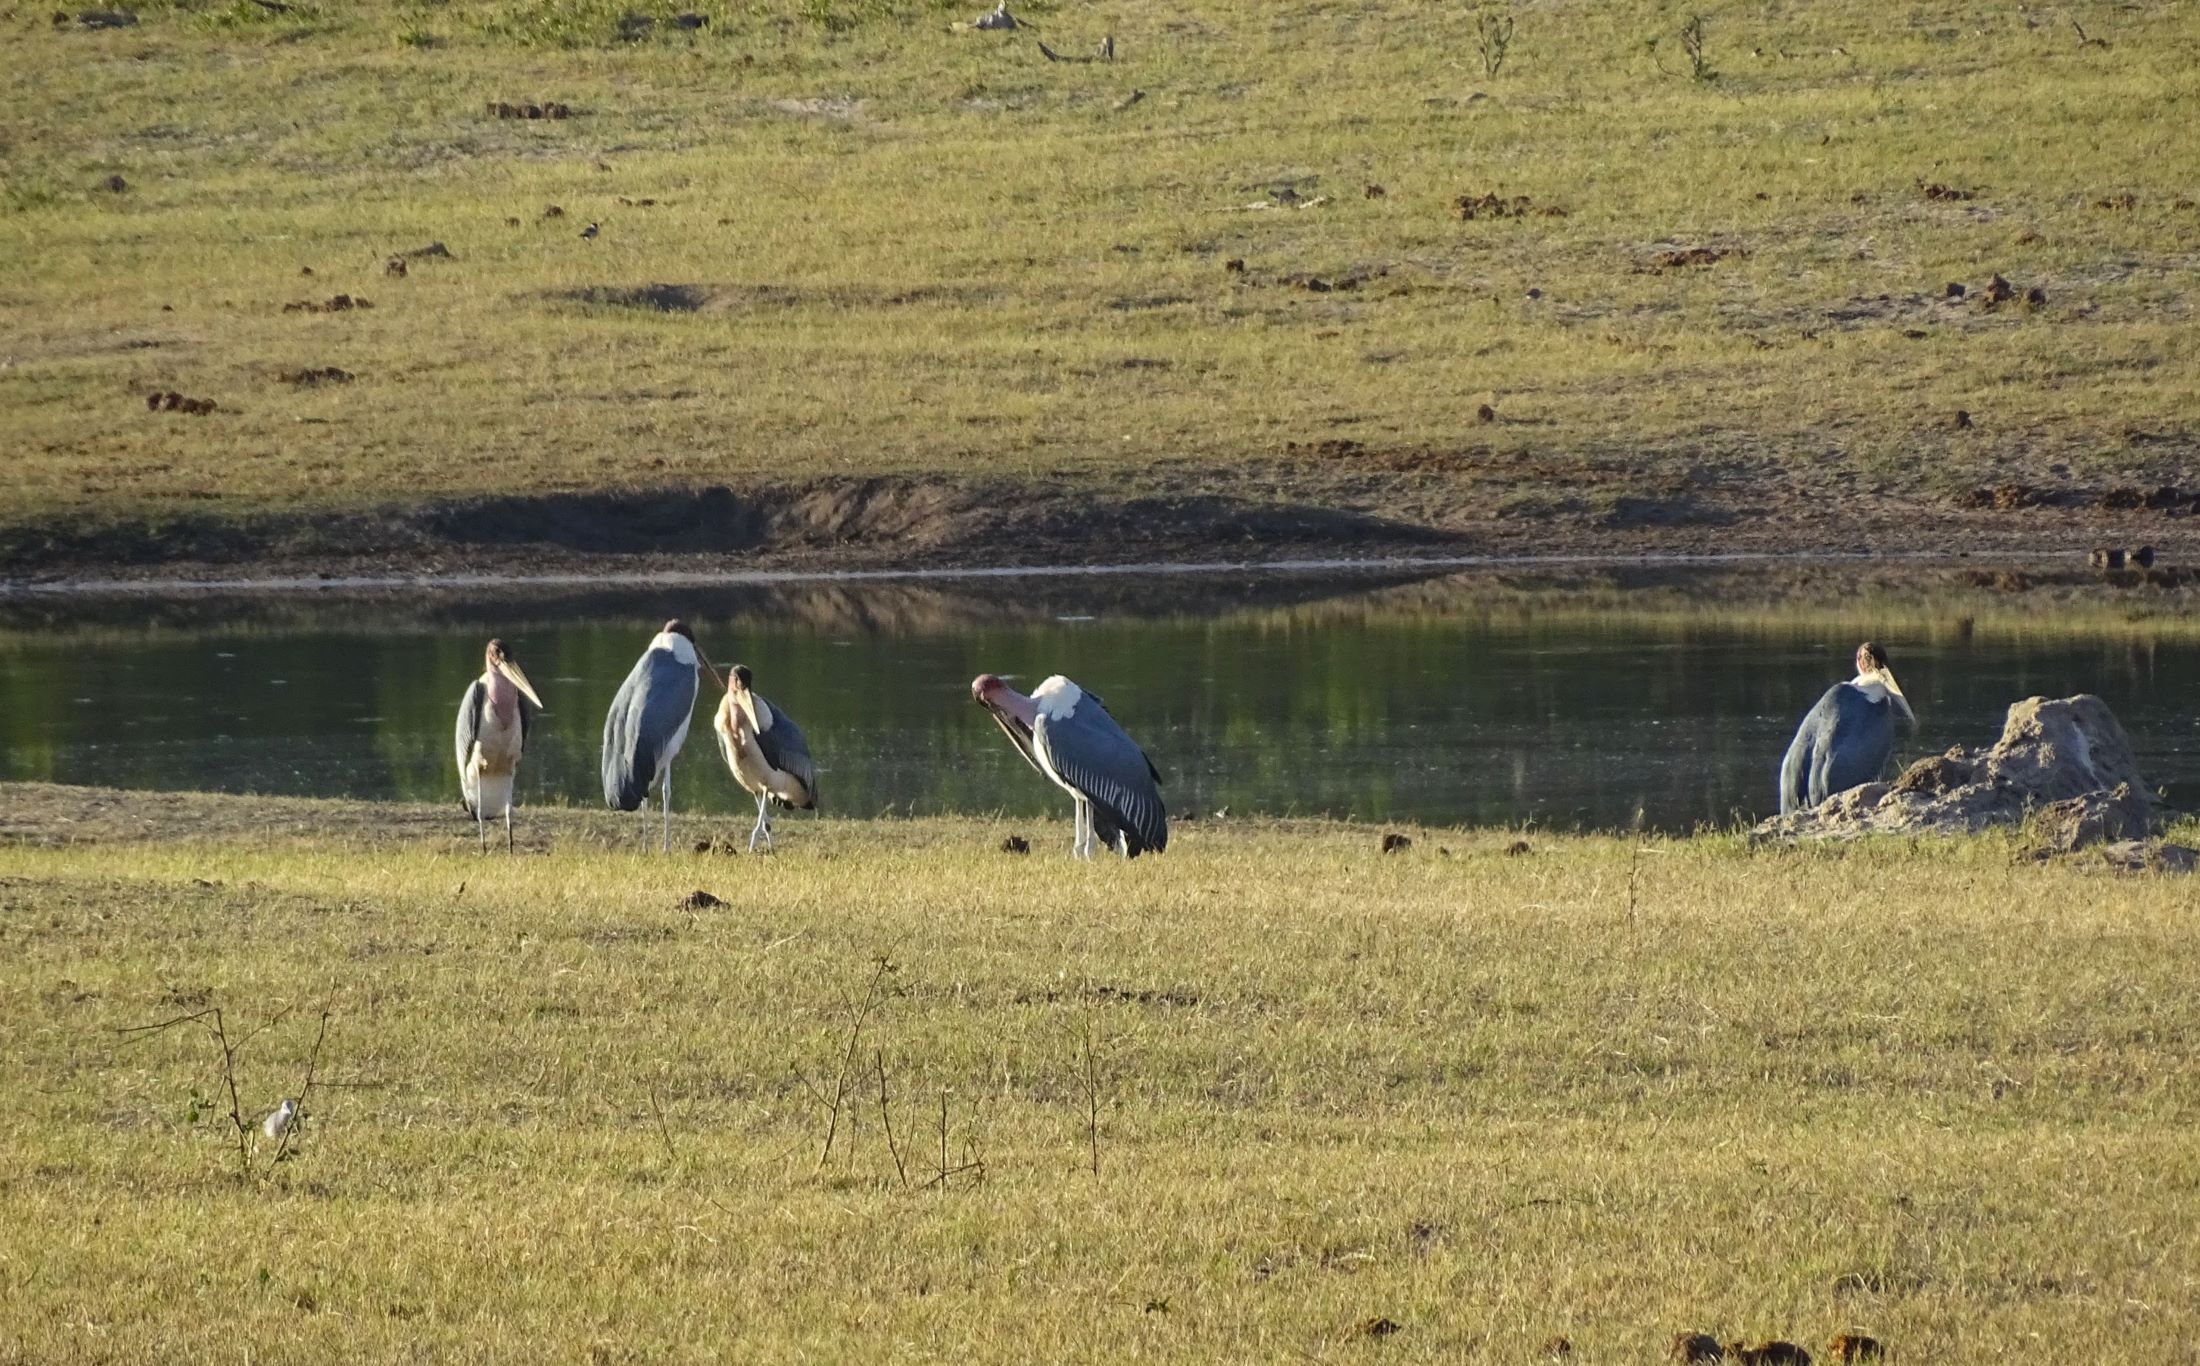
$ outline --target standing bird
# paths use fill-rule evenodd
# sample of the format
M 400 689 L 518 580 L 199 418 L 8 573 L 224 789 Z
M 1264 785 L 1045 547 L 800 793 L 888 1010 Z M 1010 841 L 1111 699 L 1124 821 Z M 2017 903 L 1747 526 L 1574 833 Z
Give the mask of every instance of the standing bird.
M 651 642 L 615 695 L 604 728 L 602 767 L 605 800 L 612 809 L 629 812 L 644 806 L 651 784 L 657 784 L 664 817 L 661 851 L 669 852 L 670 767 L 687 736 L 699 687 L 698 672 L 707 672 L 715 685 L 725 685 L 696 646 L 688 625 L 673 618 Z
M 1876 643 L 1866 642 L 1859 646 L 1855 659 L 1858 675 L 1853 681 L 1832 685 L 1805 717 L 1785 755 L 1780 774 L 1779 798 L 1781 815 L 1814 808 L 1836 794 L 1879 779 L 1894 750 L 1897 719 L 1916 725 L 1916 718 L 1890 670 L 1887 653 Z
M 730 669 L 730 684 L 712 723 L 721 752 L 741 787 L 757 798 L 757 823 L 750 836 L 749 849 L 752 853 L 760 836 L 768 851 L 773 847 L 768 817 L 770 803 L 775 800 L 790 808 L 815 810 L 817 802 L 816 770 L 804 734 L 784 712 L 753 689 L 753 672 L 740 663 Z
M 278 1107 L 264 1118 L 261 1128 L 265 1137 L 272 1139 L 280 1138 L 291 1126 L 298 1113 L 297 1102 L 290 1098 L 284 1098 Z
M 598 237 L 601 225 L 593 220 L 579 235 L 584 240 L 593 240 Z
M 1092 859 L 1097 841 L 1132 859 L 1145 850 L 1164 851 L 1167 840 L 1167 814 L 1159 791 L 1160 775 L 1147 756 L 1108 713 L 1100 699 L 1059 674 L 1048 678 L 1028 697 L 1013 690 L 995 675 L 985 674 L 972 681 L 973 700 L 985 707 L 1034 768 L 1073 796 L 1075 803 L 1073 856 Z
M 523 671 L 500 640 L 492 639 L 486 646 L 484 673 L 470 684 L 463 697 L 457 716 L 455 748 L 463 805 L 476 819 L 481 851 L 486 852 L 486 822 L 501 813 L 506 826 L 508 853 L 513 851 L 512 811 L 516 772 L 534 715 L 543 706 Z

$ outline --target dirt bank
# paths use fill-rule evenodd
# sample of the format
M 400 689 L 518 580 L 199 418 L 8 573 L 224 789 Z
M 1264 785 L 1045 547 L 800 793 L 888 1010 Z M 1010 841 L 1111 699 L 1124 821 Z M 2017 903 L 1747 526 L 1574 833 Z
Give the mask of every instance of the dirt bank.
M 1164 468 L 1134 493 L 1069 482 L 852 477 L 792 484 L 494 496 L 332 511 L 180 512 L 0 525 L 0 575 L 16 583 L 106 579 L 237 579 L 388 574 L 799 571 L 1359 558 L 1417 555 L 1694 555 L 1748 553 L 1924 554 L 2079 562 L 2097 549 L 2151 547 L 2158 564 L 2200 561 L 2200 517 L 2183 494 L 2133 502 L 2125 490 L 1973 491 L 1940 500 L 1733 479 L 1656 489 L 1538 479 L 1527 494 L 1520 483 L 1448 470 L 1315 461 L 1233 470 Z

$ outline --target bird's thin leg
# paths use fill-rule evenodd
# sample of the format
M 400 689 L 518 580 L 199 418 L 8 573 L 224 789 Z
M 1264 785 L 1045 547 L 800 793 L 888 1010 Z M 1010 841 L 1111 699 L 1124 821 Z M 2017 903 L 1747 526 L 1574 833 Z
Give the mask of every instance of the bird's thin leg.
M 1089 806 L 1084 799 L 1080 798 L 1075 803 L 1073 847 L 1073 856 L 1082 859 L 1090 859 L 1088 844 L 1090 838 L 1091 816 Z
M 664 770 L 660 788 L 661 806 L 663 817 L 663 831 L 661 839 L 661 853 L 669 853 L 670 770 L 669 763 Z
M 475 804 L 475 812 L 477 819 L 477 835 L 479 843 L 479 852 L 486 854 L 486 843 L 485 816 L 481 805 L 477 797 Z
M 763 834 L 766 851 L 771 853 L 774 849 L 774 843 L 769 820 L 769 809 L 770 795 L 767 791 L 759 800 L 759 821 Z
M 754 853 L 759 837 L 766 838 L 768 848 L 768 834 L 765 818 L 766 802 L 768 798 L 760 797 L 758 803 L 757 821 L 752 830 L 747 847 L 750 852 Z
M 505 809 L 505 819 L 508 855 L 516 852 L 513 824 L 512 808 L 509 802 Z

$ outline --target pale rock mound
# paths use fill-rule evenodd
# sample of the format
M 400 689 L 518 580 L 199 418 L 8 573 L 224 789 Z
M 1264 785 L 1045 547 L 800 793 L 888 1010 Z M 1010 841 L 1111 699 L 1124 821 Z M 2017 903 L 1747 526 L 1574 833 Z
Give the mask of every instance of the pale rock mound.
M 2102 699 L 2089 694 L 2054 700 L 2034 696 L 2010 707 L 2000 739 L 1988 749 L 1967 751 L 1959 747 L 1912 764 L 1894 781 L 1868 784 L 1833 796 L 1818 808 L 1762 821 L 1754 833 L 1771 838 L 1849 838 L 1868 833 L 1971 833 L 2034 818 L 2044 850 L 2059 851 L 2145 840 L 2153 818 L 2153 803 L 2122 728 Z

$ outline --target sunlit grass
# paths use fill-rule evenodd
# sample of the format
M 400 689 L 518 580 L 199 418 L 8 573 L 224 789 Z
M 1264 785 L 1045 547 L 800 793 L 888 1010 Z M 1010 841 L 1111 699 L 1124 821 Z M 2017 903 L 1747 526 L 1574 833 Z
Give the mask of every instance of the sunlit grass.
M 1043 38 L 1075 52 L 1112 31 L 1117 63 L 1046 64 L 1030 36 L 949 32 L 961 9 L 852 5 L 707 7 L 708 29 L 619 43 L 616 6 L 384 6 L 273 17 L 158 6 L 135 29 L 85 34 L 22 18 L 1 111 L 0 305 L 11 337 L 0 386 L 16 460 L 5 506 L 12 518 L 344 505 L 477 493 L 893 474 L 1142 483 L 1278 460 L 1319 491 L 1424 450 L 1458 456 L 1443 477 L 1563 499 L 1584 488 L 1687 500 L 1715 481 L 1935 495 L 2009 474 L 2095 483 L 2176 474 L 2200 400 L 2186 289 L 2200 234 L 2200 161 L 2174 112 L 2200 43 L 2187 7 L 2089 13 L 2082 45 L 2065 17 L 1855 3 L 1710 17 L 1716 81 L 1688 80 L 1669 11 L 1642 5 L 1525 8 L 1505 70 L 1482 74 L 1467 7 L 1117 3 L 1098 12 L 1035 10 Z M 1994 274 L 2047 290 L 2045 309 L 1937 304 L 1942 284 Z M 695 312 L 576 305 L 574 290 L 691 284 Z M 1459 223 L 1452 197 L 1494 189 L 1568 216 Z M 1713 267 L 1640 274 L 1662 243 L 1745 246 Z M 499 121 L 482 102 L 555 98 L 584 111 L 569 121 Z M 211 419 L 144 412 L 152 388 L 218 399 Z M 343 366 L 353 384 L 298 391 L 275 376 L 301 366 Z M 284 302 L 365 295 L 372 312 L 285 316 Z M 384 258 L 440 241 L 454 254 L 385 277 Z M 1302 453 L 1335 436 L 1368 448 L 1342 461 Z M 1319 207 L 1250 210 L 1285 185 Z M 1288 286 L 1295 273 L 1360 284 L 1326 294 Z M 1926 200 L 1920 181 L 1977 191 L 1969 201 Z
M 1036 852 L 1012 859 L 992 821 L 805 822 L 773 859 L 641 856 L 611 819 L 538 812 L 549 853 L 481 860 L 445 814 L 417 808 L 10 789 L 18 813 L 0 856 L 0 986 L 22 1023 L 0 1045 L 24 1087 L 3 1118 L 11 1226 L 0 1315 L 10 1339 L 122 1360 L 207 1352 L 504 1357 L 790 1356 L 801 1359 L 1264 1359 L 1356 1353 L 1355 1326 L 1379 1316 L 1403 1325 L 1386 1356 L 1523 1360 L 1556 1332 L 1586 1361 L 1646 1361 L 1681 1327 L 1806 1340 L 1858 1326 L 1922 1360 L 2028 1357 L 2042 1341 L 2091 1360 L 2174 1356 L 2200 1248 L 2184 1208 L 2200 1174 L 2189 885 L 2015 860 L 2002 840 L 1779 852 L 1720 838 L 1683 842 L 1542 838 L 1508 856 L 1509 832 L 1417 831 L 1410 852 L 1379 855 L 1374 830 L 1323 824 L 1182 826 L 1165 857 L 1083 867 L 1066 858 L 1066 824 L 1022 824 Z M 246 1025 L 298 1007 L 240 1055 L 251 1119 L 296 1087 L 323 1003 L 335 1014 L 297 1158 L 242 1182 L 221 1122 L 185 1114 L 219 1079 L 205 1038 L 186 1026 L 134 1041 L 114 1031 L 218 1003 Z M 851 1009 L 883 956 L 892 988 L 858 1042 L 853 1123 L 818 1162 Z M 931 1190 L 944 1094 L 952 1165 L 985 1163 Z M 897 1130 L 888 1148 L 875 1095 L 884 1066 Z M 697 887 L 731 904 L 683 910 Z

